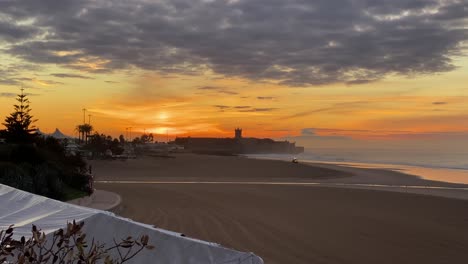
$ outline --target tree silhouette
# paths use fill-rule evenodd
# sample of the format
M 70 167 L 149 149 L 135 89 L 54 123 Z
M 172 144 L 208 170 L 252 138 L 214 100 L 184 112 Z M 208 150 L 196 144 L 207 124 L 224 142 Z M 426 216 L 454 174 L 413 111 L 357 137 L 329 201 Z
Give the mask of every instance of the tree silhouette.
M 82 125 L 77 125 L 75 129 L 78 133 L 79 137 L 79 142 L 81 142 L 84 137 L 85 136 L 81 136 L 84 135 L 83 129 Z
M 85 135 L 85 143 L 87 143 L 88 142 L 88 138 L 92 131 L 93 131 L 93 127 L 89 124 L 83 124 L 82 127 L 83 131 Z
M 102 263 L 109 264 L 121 264 L 126 263 L 144 250 L 151 250 L 155 247 L 149 244 L 149 235 L 142 235 L 135 239 L 130 236 L 120 241 L 113 239 L 113 244 L 107 245 L 98 242 L 93 238 L 89 243 L 88 235 L 82 230 L 85 222 L 77 223 L 73 220 L 73 223 L 67 223 L 65 228 L 60 229 L 47 236 L 44 232 L 34 225 L 32 225 L 32 235 L 28 238 L 22 236 L 18 241 L 15 237 L 13 224 L 4 230 L 0 230 L 0 263 L 33 264 L 58 263 L 69 264 L 81 263 L 92 264 Z M 94 234 L 87 234 L 91 236 Z
M 17 95 L 16 101 L 19 102 L 14 105 L 14 112 L 5 118 L 5 122 L 1 123 L 6 127 L 6 136 L 9 141 L 17 143 L 24 142 L 24 143 L 31 142 L 36 134 L 35 133 L 35 128 L 33 123 L 37 121 L 30 113 L 32 109 L 30 107 L 30 102 L 27 96 L 24 92 L 24 88 L 21 88 L 21 93 Z
M 142 135 L 140 139 L 141 142 L 144 143 L 152 143 L 154 141 L 154 137 L 152 133 L 148 134 L 150 135 L 144 134 Z
M 92 131 L 93 131 L 93 127 L 89 124 L 87 124 L 77 125 L 76 129 L 79 133 L 80 137 L 80 142 L 81 140 L 85 143 L 89 142 L 88 141 L 88 138 Z

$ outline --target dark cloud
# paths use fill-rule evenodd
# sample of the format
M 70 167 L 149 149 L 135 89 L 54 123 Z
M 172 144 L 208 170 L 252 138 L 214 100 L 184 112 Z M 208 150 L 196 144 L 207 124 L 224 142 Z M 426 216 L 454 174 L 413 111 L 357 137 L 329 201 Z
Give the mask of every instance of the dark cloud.
M 6 85 L 17 86 L 28 86 L 24 82 L 32 81 L 34 79 L 27 77 L 20 76 L 26 71 L 37 71 L 41 69 L 36 66 L 28 64 L 14 63 L 3 63 L 3 61 L 0 61 L 0 84 Z
M 252 107 L 250 106 L 236 106 L 233 108 L 238 109 L 247 109 Z
M 240 93 L 236 92 L 227 90 L 220 90 L 218 92 L 223 94 L 232 95 L 236 95 Z
M 2 77 L 0 77 L 0 84 L 7 85 L 17 85 L 21 83 L 15 79 L 6 78 Z
M 356 85 L 365 84 L 377 81 L 377 79 L 372 80 L 364 79 L 356 79 L 358 80 L 347 81 L 346 84 L 349 85 Z
M 6 92 L 2 92 L 1 94 L 0 92 L 0 97 L 13 98 L 17 96 L 17 94 L 15 93 Z M 25 95 L 32 96 L 38 96 L 41 94 L 31 93 L 25 93 Z
M 230 106 L 222 105 L 215 105 L 214 107 L 218 108 L 220 110 L 224 110 L 232 108 Z
M 8 19 L 0 13 L 0 39 L 4 41 L 9 41 L 13 42 L 15 41 L 19 41 L 23 39 L 29 39 L 34 37 L 38 34 L 39 30 L 31 26 L 22 26 Z M 2 42 L 1 40 L 0 43 Z
M 196 89 L 203 90 L 219 90 L 224 88 L 212 86 L 201 86 L 203 87 L 199 87 Z
M 287 116 L 279 118 L 280 119 L 292 119 L 307 116 L 317 113 L 326 112 L 337 109 L 334 107 L 328 107 L 324 108 L 314 109 L 309 111 L 305 111 L 297 113 Z
M 71 78 L 88 79 L 94 79 L 92 78 L 87 76 L 76 74 L 59 73 L 54 73 L 50 75 L 52 75 L 52 76 L 60 78 Z
M 4 97 L 11 98 L 16 97 L 17 94 L 13 93 L 5 92 L 1 93 L 0 92 L 0 97 Z
M 257 108 L 250 106 L 235 106 L 219 105 L 215 105 L 213 106 L 223 112 L 226 111 L 245 112 L 268 112 L 276 110 L 276 108 Z
M 0 34 L 10 45 L 5 52 L 31 62 L 60 64 L 77 70 L 101 73 L 136 67 L 142 69 L 168 73 L 196 74 L 210 70 L 222 75 L 246 78 L 257 81 L 276 81 L 282 84 L 304 86 L 335 83 L 362 84 L 396 74 L 408 76 L 454 70 L 452 58 L 463 54 L 463 44 L 468 38 L 467 27 L 468 1 L 422 0 L 396 0 L 388 1 L 366 0 L 319 0 L 315 1 L 297 0 L 261 0 L 215 1 L 193 0 L 157 1 L 135 0 L 131 1 L 51 0 L 36 1 L 28 0 L 2 0 L 0 4 Z M 22 24 L 16 21 L 29 21 Z M 25 38 L 29 41 L 16 41 Z
M 296 113 L 291 115 L 279 117 L 278 120 L 292 119 L 301 117 L 308 116 L 318 113 L 327 112 L 344 112 L 351 113 L 353 109 L 360 108 L 365 105 L 367 105 L 371 102 L 367 101 L 352 101 L 350 102 L 335 103 L 329 107 L 325 107 L 321 108 L 313 109 L 306 111 Z
M 301 131 L 301 135 L 304 136 L 312 136 L 316 135 L 315 130 L 314 128 L 303 128 Z
M 209 91 L 222 94 L 231 95 L 236 95 L 240 93 L 233 91 L 232 91 L 228 89 L 223 87 L 211 86 L 204 86 L 196 88 L 199 90 Z
M 437 101 L 432 103 L 434 105 L 442 105 L 449 104 L 447 102 Z
M 25 78 L 20 76 L 20 72 L 22 68 L 17 66 L 18 65 L 6 64 L 1 64 L 0 62 L 0 84 L 7 85 L 21 85 L 22 82 L 32 80 L 29 78 Z
M 240 112 L 270 112 L 276 110 L 276 108 L 251 108 L 249 109 L 244 109 L 238 111 Z
M 258 96 L 257 99 L 262 100 L 272 100 L 276 98 L 277 97 L 267 96 Z

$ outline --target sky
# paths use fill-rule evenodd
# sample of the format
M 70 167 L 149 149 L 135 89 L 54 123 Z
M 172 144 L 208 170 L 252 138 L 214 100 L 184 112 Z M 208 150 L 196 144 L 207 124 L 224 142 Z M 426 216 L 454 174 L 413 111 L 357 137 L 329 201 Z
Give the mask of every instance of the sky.
M 133 135 L 145 132 L 158 134 L 161 140 L 178 136 L 200 136 L 231 137 L 236 126 L 244 129 L 244 136 L 290 139 L 303 144 L 339 145 L 383 142 L 387 145 L 406 145 L 410 142 L 449 142 L 455 147 L 468 147 L 468 1 L 463 0 L 134 0 L 0 0 L 0 115 L 5 116 L 13 110 L 14 97 L 23 85 L 29 95 L 37 127 L 46 132 L 52 132 L 57 128 L 70 135 L 76 134 L 75 126 L 83 122 L 83 108 L 87 109 L 85 117 L 97 131 L 115 136 L 126 133 L 126 128 L 131 128 Z

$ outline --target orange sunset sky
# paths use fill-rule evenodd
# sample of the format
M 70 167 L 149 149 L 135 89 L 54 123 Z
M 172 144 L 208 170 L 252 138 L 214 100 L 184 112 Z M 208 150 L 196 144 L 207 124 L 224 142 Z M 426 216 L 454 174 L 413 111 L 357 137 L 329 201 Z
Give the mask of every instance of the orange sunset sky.
M 11 113 L 15 95 L 23 85 L 32 102 L 33 114 L 39 120 L 36 124 L 42 131 L 51 133 L 57 128 L 70 135 L 75 135 L 75 127 L 83 121 L 83 107 L 91 117 L 91 123 L 97 131 L 115 136 L 125 133 L 126 127 L 131 127 L 134 135 L 146 131 L 161 135 L 158 139 L 165 140 L 166 136 L 232 136 L 234 127 L 243 127 L 245 136 L 297 139 L 329 139 L 374 140 L 390 142 L 413 139 L 422 140 L 449 140 L 468 137 L 468 59 L 467 55 L 468 7 L 466 1 L 253 1 L 64 1 L 7 1 L 0 2 L 0 116 Z

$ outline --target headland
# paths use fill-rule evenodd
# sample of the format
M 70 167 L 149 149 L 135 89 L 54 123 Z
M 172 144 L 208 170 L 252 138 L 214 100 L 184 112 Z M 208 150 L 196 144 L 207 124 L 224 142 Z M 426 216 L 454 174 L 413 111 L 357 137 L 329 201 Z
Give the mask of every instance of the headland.
M 283 141 L 278 141 L 268 138 L 246 138 L 242 136 L 242 129 L 238 128 L 233 132 L 235 133 L 233 138 L 214 138 L 192 137 L 177 137 L 174 142 L 175 144 L 185 147 L 183 148 L 194 153 L 205 154 L 225 155 L 246 154 L 257 154 L 261 153 L 278 154 L 296 154 L 304 152 L 304 147 L 296 146 L 295 142 Z

